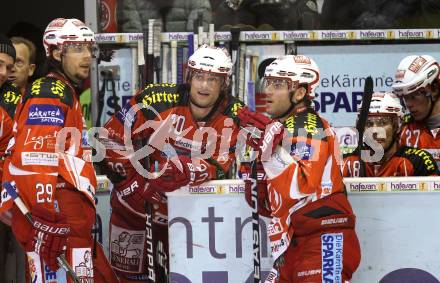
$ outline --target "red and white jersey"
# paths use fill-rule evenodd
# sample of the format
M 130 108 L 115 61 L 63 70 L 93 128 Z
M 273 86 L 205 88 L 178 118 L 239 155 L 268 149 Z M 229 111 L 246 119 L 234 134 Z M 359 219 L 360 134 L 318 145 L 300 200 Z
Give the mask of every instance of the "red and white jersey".
M 414 121 L 411 117 L 406 116 L 407 122 L 403 124 L 400 137 L 400 144 L 406 146 L 413 147 L 426 150 L 433 156 L 439 166 L 440 164 L 440 128 L 430 130 L 426 127 L 424 123 Z
M 29 208 L 37 204 L 42 205 L 49 209 L 55 209 L 54 197 L 56 191 L 59 187 L 82 191 L 94 207 L 94 195 L 97 182 L 95 172 L 91 160 L 91 151 L 87 141 L 87 131 L 82 113 L 78 95 L 76 90 L 64 76 L 58 73 L 50 73 L 45 77 L 35 80 L 21 99 L 14 118 L 13 137 L 8 148 L 10 154 L 5 161 L 3 181 L 15 181 L 21 197 Z M 6 191 L 2 191 L 2 210 L 10 208 L 12 202 Z
M 224 96 L 203 121 L 197 121 L 193 118 L 189 104 L 189 94 L 187 85 L 163 84 L 151 84 L 142 90 L 129 101 L 119 112 L 112 116 L 105 126 L 109 134 L 108 139 L 100 138 L 107 150 L 104 162 L 114 175 L 125 178 L 139 174 L 147 178 L 152 163 L 156 161 L 163 161 L 177 155 L 184 155 L 192 158 L 194 164 L 196 159 L 204 173 L 200 175 L 200 179 L 195 180 L 191 185 L 196 185 L 212 179 L 223 179 L 235 157 L 235 146 L 239 129 L 237 116 L 237 111 L 243 104 L 231 96 Z
M 341 173 L 336 158 L 338 148 L 334 133 L 327 121 L 322 118 L 313 109 L 307 108 L 290 116 L 284 123 L 285 131 L 291 142 L 290 146 L 278 146 L 275 152 L 268 161 L 262 161 L 267 177 L 269 201 L 273 217 L 268 229 L 269 236 L 271 243 L 272 254 L 275 260 L 287 250 L 296 227 L 291 226 L 291 220 L 296 211 L 310 203 L 336 193 L 344 192 L 344 186 Z
M 0 177 L 1 181 L 4 159 L 4 155 L 9 142 L 11 140 L 12 136 L 13 120 L 15 111 L 21 96 L 18 88 L 14 85 L 7 80 L 0 88 L 0 158 Z
M 365 167 L 366 177 L 382 177 L 405 176 L 435 176 L 439 175 L 439 172 L 437 164 L 431 154 L 425 150 L 404 146 L 400 146 L 392 157 L 381 165 L 366 162 Z M 344 177 L 359 177 L 360 173 L 360 167 L 359 156 L 356 152 L 345 155 L 343 160 L 342 171 Z

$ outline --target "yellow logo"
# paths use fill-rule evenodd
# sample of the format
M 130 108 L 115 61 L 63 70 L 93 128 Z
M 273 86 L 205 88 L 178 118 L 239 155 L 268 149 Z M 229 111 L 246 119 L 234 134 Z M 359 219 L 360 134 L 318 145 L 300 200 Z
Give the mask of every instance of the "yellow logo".
M 52 82 L 52 85 L 51 90 L 53 94 L 57 95 L 62 98 L 63 96 L 64 98 L 64 90 L 66 86 L 60 80 L 56 80 L 58 81 Z
M 32 83 L 31 90 L 31 95 L 39 95 L 41 90 L 41 85 L 43 84 L 44 78 L 41 78 L 36 80 Z
M 387 31 L 386 36 L 387 39 L 394 39 L 395 38 L 394 33 L 394 31 Z
M 157 93 L 153 91 L 152 93 L 144 97 L 142 101 L 143 106 L 150 106 L 157 103 L 162 102 L 173 103 L 177 103 L 177 102 L 179 98 L 179 94 L 177 93 L 171 93 L 161 92 Z
M 16 93 L 12 91 L 7 91 L 7 92 L 3 94 L 4 102 L 10 104 L 8 103 L 17 104 L 21 96 L 21 95 Z
M 238 103 L 234 103 L 231 110 L 234 116 L 237 116 L 238 114 L 238 110 L 244 107 L 243 106 L 242 104 L 237 102 Z

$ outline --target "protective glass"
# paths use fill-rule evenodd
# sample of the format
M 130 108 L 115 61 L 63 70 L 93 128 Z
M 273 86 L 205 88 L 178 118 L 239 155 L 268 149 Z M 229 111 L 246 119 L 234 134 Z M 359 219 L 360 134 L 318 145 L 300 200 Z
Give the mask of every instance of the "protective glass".
M 69 53 L 80 54 L 86 52 L 90 52 L 93 58 L 96 58 L 99 53 L 99 51 L 97 45 L 93 42 L 65 42 L 63 45 L 63 52 L 65 53 Z
M 209 85 L 207 86 L 219 86 L 222 84 L 223 80 L 223 76 L 217 75 L 212 73 L 200 72 L 193 72 L 192 78 L 194 81 L 195 82 L 201 84 L 205 82 Z
M 269 78 L 264 78 L 261 85 L 262 89 L 265 92 L 278 91 L 289 91 L 293 90 L 295 86 L 291 83 L 291 81 L 287 79 L 279 78 L 267 77 Z

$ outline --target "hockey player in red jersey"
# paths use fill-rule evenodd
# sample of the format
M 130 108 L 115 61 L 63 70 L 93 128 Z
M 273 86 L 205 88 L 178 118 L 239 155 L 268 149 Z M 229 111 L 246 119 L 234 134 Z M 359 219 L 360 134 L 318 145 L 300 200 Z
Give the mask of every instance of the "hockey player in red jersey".
M 272 254 L 275 261 L 273 268 L 265 282 L 345 282 L 350 280 L 360 261 L 360 247 L 355 231 L 355 216 L 344 192 L 344 186 L 339 168 L 336 161 L 335 144 L 335 136 L 329 125 L 311 106 L 311 101 L 314 97 L 314 89 L 318 86 L 320 75 L 319 70 L 315 62 L 307 56 L 299 56 L 287 55 L 276 60 L 266 68 L 263 83 L 264 90 L 267 95 L 267 112 L 276 120 L 272 120 L 263 115 L 251 112 L 245 108 L 239 112 L 240 123 L 260 129 L 262 134 L 261 138 L 251 136 L 247 140 L 249 145 L 259 151 L 267 180 L 267 197 L 266 201 L 258 200 L 262 204 L 267 203 L 272 217 L 268 230 Z
M 11 41 L 4 35 L 0 34 L 0 116 L 0 157 L 0 181 L 2 175 L 4 156 L 8 143 L 12 136 L 13 119 L 16 107 L 19 101 L 21 95 L 19 89 L 8 80 L 8 77 L 11 73 L 13 69 L 15 58 L 16 60 L 16 51 Z M 0 220 L 10 226 L 11 219 L 10 212 L 5 213 L 0 213 Z M 1 235 L 6 228 L 5 224 L 1 223 L 0 224 Z M 3 254 L 0 250 L 0 254 L 3 255 Z
M 371 153 L 365 154 L 364 160 L 365 162 L 366 177 L 408 176 L 422 176 L 439 175 L 437 164 L 429 152 L 411 147 L 407 146 L 399 146 L 398 141 L 403 115 L 403 108 L 399 100 L 393 93 L 381 92 L 377 92 L 373 94 L 366 125 L 366 133 L 371 138 L 367 144 L 370 148 Z M 345 155 L 342 167 L 343 177 L 359 177 L 360 165 L 358 151 Z
M 112 213 L 110 223 L 110 262 L 120 278 L 121 282 L 167 282 L 168 270 L 168 239 L 166 198 L 163 192 L 170 192 L 187 185 L 197 185 L 209 180 L 225 178 L 234 157 L 235 145 L 238 128 L 236 121 L 237 110 L 243 105 L 229 94 L 230 76 L 232 72 L 231 58 L 225 49 L 203 45 L 188 59 L 186 84 L 152 84 L 147 86 L 136 95 L 117 113 L 105 124 L 109 134 L 108 139 L 101 139 L 108 151 L 103 163 L 114 186 L 111 196 Z M 158 178 L 151 173 L 156 170 L 160 173 Z
M 439 63 L 432 56 L 426 55 L 412 55 L 404 58 L 397 67 L 394 84 L 392 85 L 393 91 L 398 97 L 403 99 L 405 105 L 410 114 L 404 118 L 404 122 L 399 142 L 403 145 L 415 147 L 429 151 L 439 165 L 440 163 L 440 71 Z
M 57 257 L 63 254 L 79 279 L 89 282 L 116 282 L 117 279 L 106 259 L 101 247 L 97 245 L 93 251 L 94 243 L 91 232 L 95 219 L 95 199 L 96 177 L 90 158 L 91 152 L 85 135 L 87 131 L 81 111 L 79 96 L 82 81 L 89 76 L 95 34 L 79 20 L 58 18 L 50 22 L 45 31 L 43 39 L 49 66 L 47 75 L 34 81 L 22 98 L 14 119 L 13 137 L 8 148 L 9 154 L 4 165 L 3 181 L 15 182 L 20 197 L 32 213 L 33 225 L 29 223 L 17 206 L 12 206 L 12 229 L 17 239 L 26 251 L 30 279 L 34 282 L 73 282 L 63 269 L 58 266 Z M 13 203 L 4 190 L 2 196 L 2 209 L 8 208 Z M 92 261 L 87 255 L 95 254 Z

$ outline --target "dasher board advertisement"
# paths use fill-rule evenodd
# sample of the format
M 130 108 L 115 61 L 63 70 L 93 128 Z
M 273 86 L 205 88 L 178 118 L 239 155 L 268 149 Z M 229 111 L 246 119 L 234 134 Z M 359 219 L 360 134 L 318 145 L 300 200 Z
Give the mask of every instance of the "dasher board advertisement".
M 440 218 L 440 210 L 438 206 L 440 199 L 440 180 L 434 180 L 426 186 L 420 185 L 426 181 L 415 181 L 419 190 L 415 191 L 401 190 L 393 190 L 393 186 L 401 188 L 411 186 L 405 179 L 386 181 L 382 178 L 383 182 L 389 183 L 390 190 L 372 192 L 360 190 L 349 190 L 349 199 L 357 218 L 356 228 L 361 246 L 362 259 L 359 267 L 350 282 L 363 283 L 379 282 L 384 283 L 407 282 L 403 279 L 412 278 L 411 282 L 438 283 L 440 279 L 440 264 L 438 236 L 440 232 L 440 225 L 436 224 Z M 203 185 L 198 187 L 182 189 L 168 194 L 169 214 L 170 267 L 172 283 L 198 283 L 253 282 L 251 211 L 244 198 L 243 189 L 234 185 Z M 264 279 L 272 264 L 268 243 L 262 242 L 261 265 Z M 240 180 L 227 180 L 235 183 Z M 263 229 L 261 236 L 266 233 Z
M 252 224 L 251 209 L 247 204 L 244 197 L 244 185 L 225 185 L 220 186 L 202 185 L 183 192 L 174 192 L 168 195 L 169 244 L 170 266 L 170 277 L 172 283 L 199 283 L 254 282 L 253 274 Z M 269 243 L 266 230 L 268 219 L 260 216 L 261 254 L 261 261 L 262 279 L 266 278 L 272 266 Z M 238 180 L 228 180 L 233 182 L 242 181 Z

